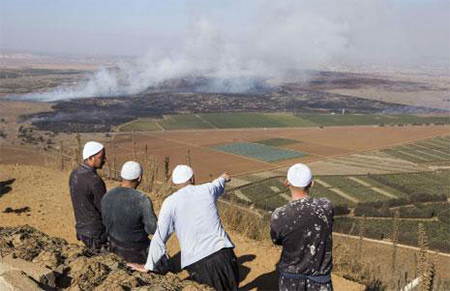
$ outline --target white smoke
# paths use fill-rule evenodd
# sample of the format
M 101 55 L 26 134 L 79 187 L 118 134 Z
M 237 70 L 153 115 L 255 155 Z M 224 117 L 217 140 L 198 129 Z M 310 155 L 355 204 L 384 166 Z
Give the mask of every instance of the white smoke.
M 153 49 L 137 60 L 118 63 L 116 69 L 102 69 L 94 74 L 87 82 L 71 87 L 58 88 L 50 92 L 25 96 L 29 98 L 47 101 L 74 98 L 136 94 L 151 88 L 156 88 L 164 82 L 188 77 L 203 76 L 212 80 L 204 90 L 212 92 L 246 92 L 255 88 L 255 80 L 285 77 L 297 77 L 291 73 L 296 72 L 300 77 L 302 71 L 319 69 L 334 61 L 354 59 L 365 60 L 368 54 L 374 54 L 381 49 L 389 49 L 389 40 L 395 40 L 393 46 L 403 42 L 397 39 L 389 27 L 396 16 L 389 13 L 389 2 L 369 1 L 360 4 L 355 1 L 298 1 L 279 4 L 262 5 L 255 17 L 245 22 L 249 26 L 230 29 L 212 17 L 207 17 L 194 11 L 189 23 L 183 40 L 169 49 Z M 399 36 L 403 30 L 397 28 Z M 384 40 L 383 34 L 389 37 Z M 383 32 L 383 22 L 386 28 Z

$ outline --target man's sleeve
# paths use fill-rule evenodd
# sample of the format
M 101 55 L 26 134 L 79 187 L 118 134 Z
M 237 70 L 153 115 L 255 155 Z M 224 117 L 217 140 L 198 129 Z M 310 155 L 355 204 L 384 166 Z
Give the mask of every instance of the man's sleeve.
M 145 265 L 145 269 L 152 271 L 161 272 L 168 268 L 168 257 L 165 244 L 173 231 L 174 231 L 174 224 L 172 212 L 170 204 L 166 199 L 162 205 L 158 221 L 156 230 L 151 241 L 148 257 Z
M 106 192 L 106 187 L 104 181 L 99 178 L 95 178 L 92 184 L 91 191 L 94 197 L 94 205 L 99 212 L 101 212 L 101 203 L 102 199 Z
M 207 186 L 210 192 L 216 198 L 223 194 L 225 188 L 226 182 L 225 178 L 221 177 L 219 177 L 212 182 L 207 184 Z
M 281 227 L 282 223 L 280 215 L 278 209 L 277 209 L 272 213 L 270 227 L 270 233 L 273 244 L 280 245 L 282 244 L 282 238 Z
M 149 234 L 154 234 L 157 226 L 157 219 L 154 213 L 154 211 L 152 203 L 149 197 L 145 196 L 142 203 L 143 203 L 142 207 L 143 215 L 143 222 L 145 226 L 145 231 Z

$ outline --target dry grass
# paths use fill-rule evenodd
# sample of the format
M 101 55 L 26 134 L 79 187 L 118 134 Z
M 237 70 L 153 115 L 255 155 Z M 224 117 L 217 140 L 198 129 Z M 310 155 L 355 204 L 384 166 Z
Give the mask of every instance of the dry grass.
M 368 290 L 398 290 L 402 288 L 413 279 L 420 276 L 420 290 L 445 290 L 450 287 L 450 280 L 444 274 L 447 261 L 436 254 L 430 258 L 427 252 L 427 240 L 423 226 L 419 227 L 419 243 L 421 250 L 417 253 L 398 248 L 395 234 L 393 246 L 383 246 L 379 244 L 370 243 L 363 240 L 365 229 L 365 219 L 361 219 L 359 227 L 359 240 L 335 239 L 333 250 L 333 273 L 353 281 L 366 285 Z M 254 240 L 270 244 L 270 219 L 268 215 L 262 217 L 251 210 L 247 211 L 233 201 L 221 203 L 219 199 L 219 210 L 222 222 L 227 230 L 238 232 Z M 158 182 L 158 170 L 165 165 L 159 165 L 156 156 L 143 155 L 139 160 L 144 170 L 144 178 L 140 188 L 151 197 L 155 211 L 158 213 L 162 203 L 174 190 L 169 179 L 164 182 Z M 60 169 L 63 165 L 66 171 L 72 170 L 67 161 L 73 160 L 65 154 L 64 149 L 52 156 L 47 154 L 47 164 L 52 168 Z M 116 178 L 110 173 L 115 171 L 109 163 L 101 172 L 105 178 L 110 179 Z M 398 218 L 396 215 L 392 220 L 393 232 L 398 234 Z M 190 154 L 186 153 L 186 162 L 190 161 Z

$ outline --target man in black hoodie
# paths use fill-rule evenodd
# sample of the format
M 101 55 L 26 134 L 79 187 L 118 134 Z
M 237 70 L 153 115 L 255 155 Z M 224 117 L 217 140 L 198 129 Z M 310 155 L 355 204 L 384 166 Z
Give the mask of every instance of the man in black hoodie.
M 69 181 L 70 192 L 74 210 L 76 225 L 77 239 L 82 241 L 87 247 L 96 252 L 102 250 L 106 245 L 106 241 L 105 228 L 102 223 L 101 206 L 101 201 L 106 191 L 106 187 L 104 182 L 101 177 L 97 174 L 97 170 L 102 168 L 106 160 L 106 152 L 103 145 L 94 141 L 90 141 L 85 144 L 83 151 L 83 163 L 76 169 L 72 171 Z

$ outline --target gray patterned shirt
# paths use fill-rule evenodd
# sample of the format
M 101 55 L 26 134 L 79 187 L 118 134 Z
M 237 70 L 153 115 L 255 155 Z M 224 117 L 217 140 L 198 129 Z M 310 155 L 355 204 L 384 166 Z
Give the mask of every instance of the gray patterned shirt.
M 332 267 L 332 237 L 333 215 L 333 206 L 331 202 L 323 198 L 317 199 L 318 198 L 307 197 L 290 202 L 287 204 L 278 208 L 273 212 L 271 220 L 271 238 L 274 243 L 283 246 L 281 257 L 277 265 L 278 271 L 282 272 L 316 276 L 330 274 Z

